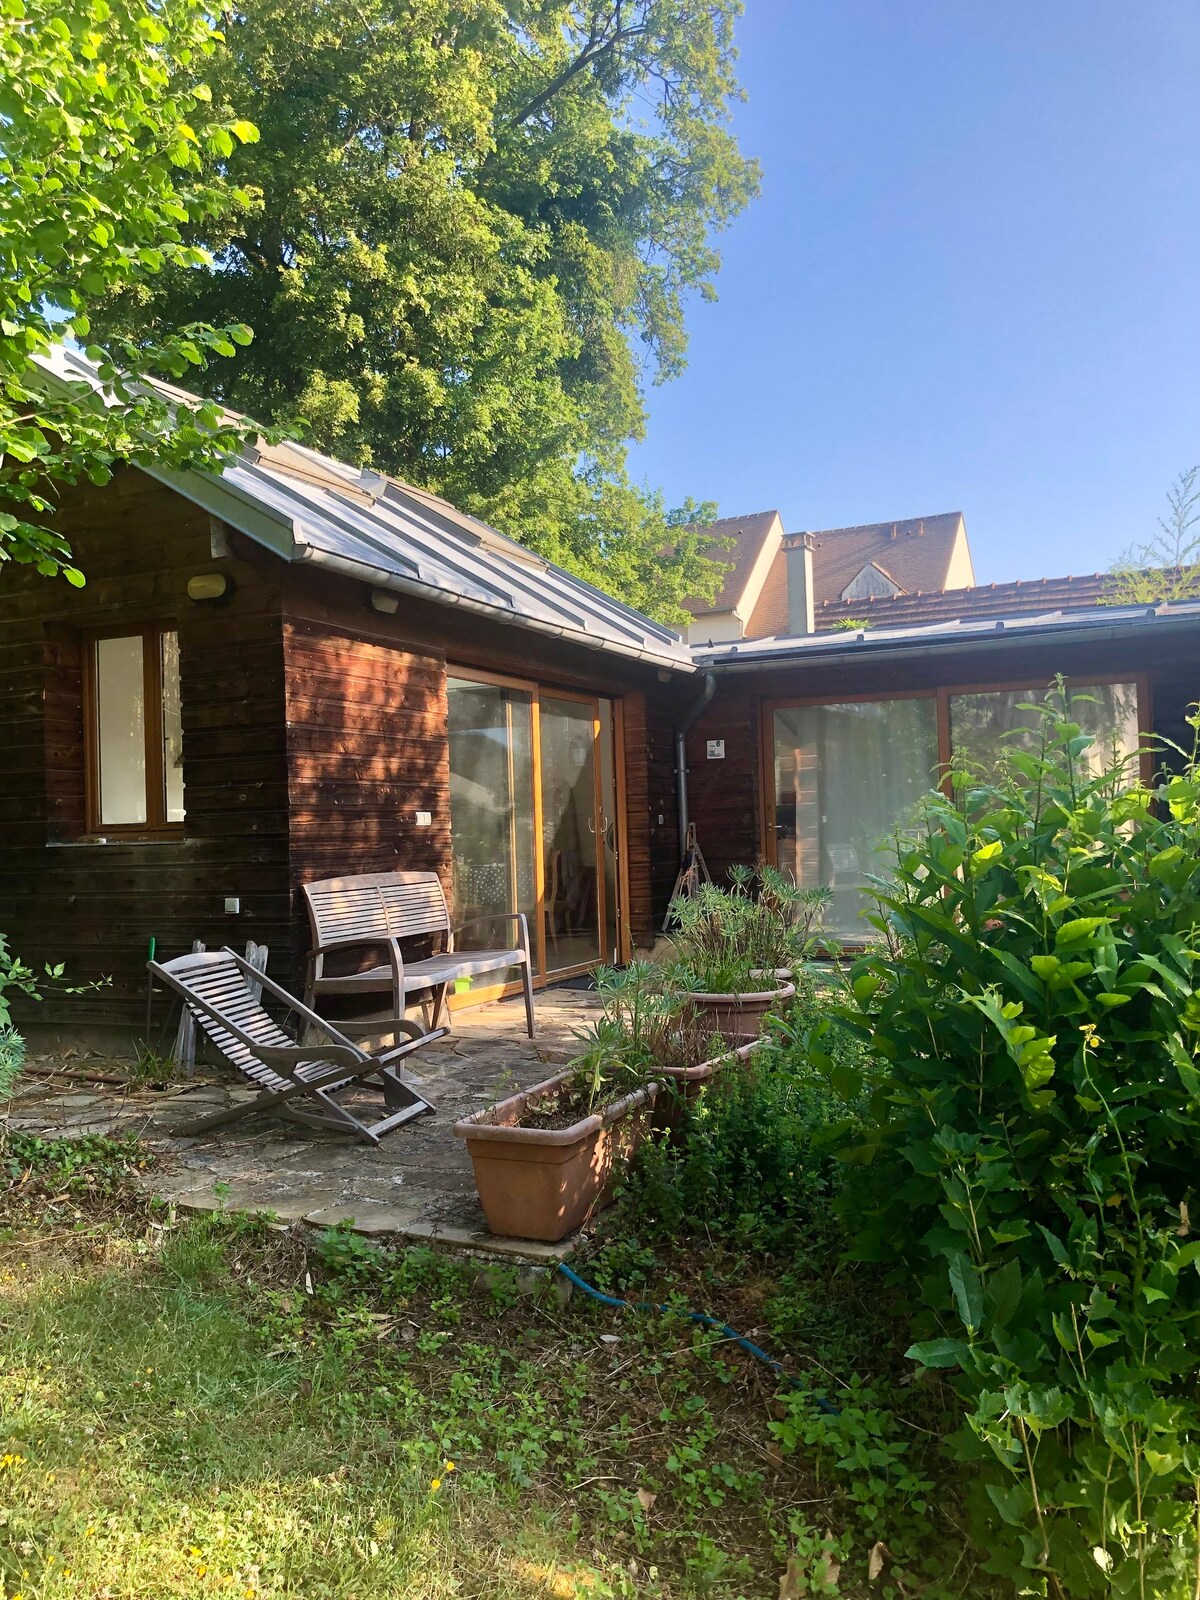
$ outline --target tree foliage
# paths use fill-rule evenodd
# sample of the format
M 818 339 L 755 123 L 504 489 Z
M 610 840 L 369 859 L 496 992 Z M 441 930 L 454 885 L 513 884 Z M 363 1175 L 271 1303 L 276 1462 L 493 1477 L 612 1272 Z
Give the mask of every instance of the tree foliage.
M 317 446 L 431 487 L 613 591 L 663 614 L 683 595 L 715 589 L 719 575 L 694 538 L 669 539 L 662 500 L 633 488 L 625 473 L 626 443 L 643 429 L 643 382 L 672 377 L 685 362 L 684 304 L 692 294 L 711 299 L 718 258 L 710 241 L 755 192 L 757 169 L 740 156 L 726 121 L 736 88 L 733 0 L 246 0 L 228 23 L 228 48 L 210 67 L 215 92 L 254 118 L 262 137 L 226 163 L 233 206 L 208 212 L 190 233 L 215 259 L 207 274 L 172 264 L 155 280 L 118 295 L 108 318 L 123 330 L 234 320 L 254 325 L 258 342 L 236 369 L 205 372 L 205 391 L 268 420 L 304 416 Z
M 1199 464 L 1180 474 L 1168 491 L 1168 515 L 1159 519 L 1159 533 L 1152 539 L 1128 548 L 1113 566 L 1113 590 L 1105 597 L 1109 604 L 1157 604 L 1166 601 L 1200 598 L 1200 468 Z
M 102 399 L 89 384 L 48 384 L 37 360 L 67 335 L 89 341 L 93 306 L 168 269 L 180 275 L 208 263 L 206 252 L 182 236 L 190 221 L 212 223 L 239 196 L 209 175 L 214 164 L 256 136 L 252 123 L 210 109 L 211 94 L 198 77 L 220 38 L 197 0 L 0 0 L 0 563 L 14 559 L 82 583 L 63 537 L 45 524 L 55 486 L 85 477 L 103 483 L 116 460 L 166 460 L 177 465 L 212 466 L 247 430 L 225 423 L 214 405 L 173 406 L 139 382 L 149 371 L 176 376 L 249 340 L 249 329 L 201 324 L 161 331 L 152 341 L 116 337 L 108 347 L 90 347 L 109 390 Z

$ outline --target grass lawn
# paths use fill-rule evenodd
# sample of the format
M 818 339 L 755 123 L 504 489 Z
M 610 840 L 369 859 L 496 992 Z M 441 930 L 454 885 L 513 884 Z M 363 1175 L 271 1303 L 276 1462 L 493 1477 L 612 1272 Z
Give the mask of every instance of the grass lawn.
M 807 1395 L 783 1401 L 777 1379 L 719 1335 L 675 1317 L 621 1313 L 582 1298 L 518 1295 L 514 1274 L 498 1271 L 483 1285 L 472 1270 L 428 1251 L 382 1252 L 338 1231 L 320 1240 L 231 1217 L 181 1221 L 131 1198 L 125 1152 L 98 1142 L 89 1159 L 64 1168 L 55 1149 L 8 1156 L 0 1248 L 0 1584 L 6 1597 L 294 1596 L 373 1600 L 379 1597 L 776 1596 L 790 1558 L 786 1595 L 888 1593 L 854 1583 L 870 1550 L 869 1525 L 842 1482 L 824 1479 L 796 1438 L 795 1417 L 816 1414 Z M 722 1252 L 673 1258 L 623 1245 L 589 1265 L 611 1287 L 633 1278 L 729 1317 L 801 1368 L 817 1337 L 826 1360 L 851 1366 L 860 1351 L 839 1351 L 823 1293 L 785 1296 Z

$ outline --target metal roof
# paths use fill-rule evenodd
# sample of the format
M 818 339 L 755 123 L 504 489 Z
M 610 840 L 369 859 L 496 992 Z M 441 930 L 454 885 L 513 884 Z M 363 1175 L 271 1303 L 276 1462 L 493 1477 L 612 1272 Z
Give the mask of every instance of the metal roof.
M 1051 641 L 1068 638 L 1127 637 L 1152 630 L 1156 637 L 1179 626 L 1200 626 L 1200 601 L 1180 601 L 1151 606 L 1094 606 L 1078 611 L 1058 609 L 1003 619 L 969 618 L 915 626 L 838 631 L 740 641 L 728 645 L 693 647 L 692 655 L 698 666 L 706 670 L 765 669 L 780 665 L 833 661 L 842 662 L 880 655 L 915 656 L 941 650 L 1010 645 L 1023 639 Z
M 216 474 L 148 466 L 141 468 L 290 563 L 313 563 L 383 589 L 416 595 L 594 649 L 640 659 L 687 674 L 694 670 L 688 649 L 679 634 L 608 595 L 437 496 L 371 470 L 355 468 L 293 442 L 247 450 Z M 104 395 L 97 369 L 78 352 L 60 345 L 43 365 L 53 378 L 87 383 Z M 197 397 L 157 384 L 167 398 L 195 402 Z

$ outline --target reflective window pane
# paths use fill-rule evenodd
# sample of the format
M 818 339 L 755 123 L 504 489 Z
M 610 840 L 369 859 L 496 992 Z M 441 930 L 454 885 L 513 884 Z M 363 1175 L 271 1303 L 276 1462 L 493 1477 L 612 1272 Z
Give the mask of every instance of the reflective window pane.
M 1008 748 L 1036 751 L 1039 740 L 1039 708 L 1045 694 L 1028 689 L 1015 691 L 991 691 L 950 696 L 951 740 L 956 756 L 968 755 L 990 777 L 996 773 Z M 1095 737 L 1095 742 L 1083 755 L 1083 763 L 1091 775 L 1101 771 L 1114 757 L 1122 759 L 1139 749 L 1139 733 L 1136 683 L 1097 685 L 1068 685 L 1068 719 Z
M 165 818 L 170 824 L 184 821 L 183 757 L 178 634 L 174 631 L 166 631 L 161 636 L 161 657 L 163 758 L 165 794 Z
M 530 694 L 502 686 L 450 678 L 448 682 L 448 718 L 455 923 L 507 912 L 525 912 L 533 941 L 536 907 L 533 789 L 532 708 Z M 484 921 L 459 937 L 460 948 L 510 946 L 516 935 L 513 921 Z M 519 974 L 488 974 L 482 981 L 488 987 Z
M 99 790 L 98 819 L 102 825 L 146 823 L 147 817 L 143 641 L 140 636 L 97 640 L 95 662 Z
M 785 708 L 774 712 L 775 831 L 778 863 L 803 887 L 828 886 L 834 895 L 824 926 L 842 939 L 861 940 L 874 932 L 860 918 L 873 905 L 864 885 L 869 875 L 886 875 L 894 831 L 908 820 L 921 796 L 935 785 L 938 753 L 936 703 L 931 699 L 902 699 Z
M 543 694 L 540 698 L 541 767 L 547 970 L 554 971 L 596 962 L 601 955 L 602 864 L 597 829 L 596 711 L 594 705 Z

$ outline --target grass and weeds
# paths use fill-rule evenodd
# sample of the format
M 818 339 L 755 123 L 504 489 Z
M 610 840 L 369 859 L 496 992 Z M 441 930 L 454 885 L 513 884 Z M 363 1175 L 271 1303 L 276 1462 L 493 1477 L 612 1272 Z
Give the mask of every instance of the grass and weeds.
M 846 1109 L 798 1065 L 803 1016 L 708 1101 L 684 1146 L 652 1148 L 576 1266 L 603 1291 L 670 1308 L 663 1312 L 619 1311 L 577 1294 L 564 1304 L 553 1278 L 524 1294 L 513 1270 L 479 1267 L 424 1250 L 384 1250 L 341 1228 L 318 1237 L 230 1214 L 186 1221 L 144 1201 L 138 1179 L 145 1157 L 134 1141 L 9 1139 L 0 1160 L 5 1196 L 0 1228 L 0 1579 L 24 1600 L 90 1596 L 443 1597 L 642 1596 L 761 1600 L 812 1595 L 959 1597 L 985 1591 L 927 1581 L 964 1558 L 950 1517 L 932 1510 L 936 1387 L 911 1388 L 895 1308 L 876 1273 L 844 1265 L 834 1205 L 838 1169 L 823 1144 Z M 715 1314 L 780 1358 L 793 1381 L 783 1381 L 717 1330 L 687 1320 L 695 1307 Z
M 767 1370 L 717 1334 L 674 1315 L 620 1313 L 578 1295 L 563 1305 L 549 1280 L 538 1295 L 521 1294 L 513 1271 L 477 1268 L 425 1250 L 386 1251 L 340 1229 L 315 1239 L 231 1214 L 186 1221 L 143 1202 L 136 1178 L 143 1157 L 134 1143 L 93 1139 L 72 1144 L 10 1136 L 0 1162 L 4 1199 L 0 1253 L 0 1585 L 27 1600 L 74 1597 L 208 1595 L 337 1597 L 774 1596 L 790 1560 L 792 1594 L 855 1593 L 835 1576 L 847 1556 L 838 1489 L 789 1440 L 796 1409 Z M 825 1291 L 810 1284 L 811 1323 L 778 1278 L 751 1272 L 740 1254 L 629 1246 L 615 1238 L 584 1267 L 610 1288 L 642 1287 L 651 1299 L 715 1307 L 804 1369 L 806 1340 L 819 1334 Z

